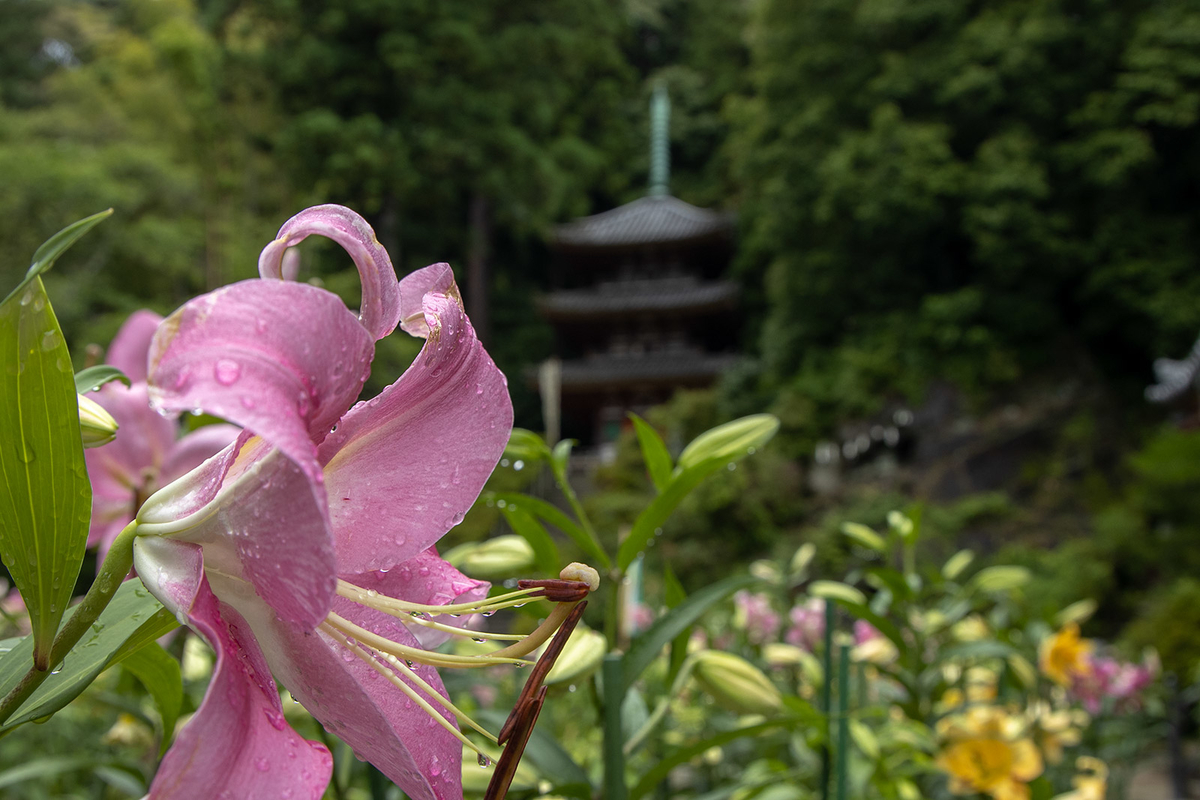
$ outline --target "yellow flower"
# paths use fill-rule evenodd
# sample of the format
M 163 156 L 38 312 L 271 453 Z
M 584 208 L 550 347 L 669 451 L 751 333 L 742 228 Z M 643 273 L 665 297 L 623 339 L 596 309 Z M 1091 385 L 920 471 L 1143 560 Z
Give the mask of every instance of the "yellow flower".
M 950 776 L 950 790 L 956 794 L 986 793 L 996 800 L 1028 800 L 1030 794 L 1027 783 L 1042 774 L 1044 767 L 1041 756 L 1033 742 L 1024 735 L 1020 721 L 997 707 L 975 707 L 964 713 L 943 719 L 937 728 L 947 743 L 937 758 L 937 765 Z
M 1063 627 L 1058 633 L 1043 640 L 1039 648 L 1039 665 L 1042 672 L 1052 680 L 1064 686 L 1070 684 L 1074 676 L 1085 676 L 1091 672 L 1088 658 L 1093 646 L 1091 641 L 1080 638 L 1078 625 L 1073 622 Z
M 1083 772 L 1072 780 L 1074 790 L 1057 796 L 1053 800 L 1105 800 L 1108 769 L 1104 762 L 1099 759 L 1085 756 L 1077 759 L 1076 766 Z

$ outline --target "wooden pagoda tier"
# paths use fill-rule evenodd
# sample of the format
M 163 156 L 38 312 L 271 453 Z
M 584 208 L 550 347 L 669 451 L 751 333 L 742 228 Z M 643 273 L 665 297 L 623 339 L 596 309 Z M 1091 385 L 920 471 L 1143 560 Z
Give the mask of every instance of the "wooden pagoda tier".
M 562 435 L 592 446 L 614 441 L 629 411 L 639 412 L 669 399 L 678 388 L 705 388 L 738 360 L 734 353 L 738 293 L 734 284 L 721 279 L 733 254 L 733 219 L 729 214 L 702 209 L 666 194 L 644 197 L 610 211 L 560 225 L 550 243 L 555 255 L 554 289 L 539 300 L 540 313 L 554 326 L 558 359 L 557 402 L 561 415 Z

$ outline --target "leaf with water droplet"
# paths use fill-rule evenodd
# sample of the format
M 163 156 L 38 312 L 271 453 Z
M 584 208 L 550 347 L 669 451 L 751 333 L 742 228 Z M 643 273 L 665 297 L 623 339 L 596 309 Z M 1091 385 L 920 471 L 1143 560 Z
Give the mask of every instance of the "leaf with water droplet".
M 89 630 L 85 641 L 68 653 L 66 659 L 0 729 L 0 732 L 37 718 L 46 717 L 63 707 L 87 687 L 102 671 L 131 657 L 176 626 L 173 617 L 145 592 L 140 581 L 134 578 L 121 585 L 112 601 Z M 28 669 L 33 650 L 32 637 L 24 637 L 7 653 L 0 654 L 0 696 L 7 694 Z M 76 613 L 73 607 L 66 616 Z M 179 688 L 180 684 L 177 677 L 174 684 Z
M 30 613 L 36 644 L 36 662 L 48 666 L 50 642 L 67 604 L 82 561 L 87 537 L 91 495 L 83 456 L 76 388 L 70 369 L 70 356 L 41 279 L 35 273 L 19 293 L 14 293 L 0 305 L 0 426 L 6 437 L 0 448 L 0 472 L 7 477 L 0 487 L 0 525 L 5 541 L 6 563 Z

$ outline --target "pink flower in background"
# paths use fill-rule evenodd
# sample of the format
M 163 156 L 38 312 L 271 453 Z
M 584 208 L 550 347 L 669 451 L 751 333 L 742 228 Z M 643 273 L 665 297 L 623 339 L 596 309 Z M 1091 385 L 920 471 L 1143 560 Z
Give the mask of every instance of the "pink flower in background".
M 655 617 L 653 610 L 644 603 L 637 603 L 628 607 L 627 612 L 628 616 L 627 621 L 631 634 L 636 634 L 646 630 L 653 624 Z
M 232 442 L 239 432 L 235 426 L 225 424 L 205 426 L 179 439 L 179 424 L 154 412 L 148 403 L 147 362 L 150 342 L 162 318 L 147 309 L 131 314 L 112 341 L 105 362 L 121 370 L 131 381 L 131 387 L 112 381 L 89 396 L 106 409 L 118 423 L 119 431 L 115 440 L 103 446 L 84 450 L 93 493 L 93 502 L 88 546 L 98 546 L 101 560 L 118 533 L 132 521 L 142 502 L 159 488 L 188 472 Z
M 821 598 L 809 598 L 804 604 L 795 606 L 790 610 L 789 615 L 791 626 L 785 633 L 785 641 L 796 646 L 801 647 L 811 652 L 815 650 L 824 637 L 825 619 L 825 600 Z
M 150 590 L 217 650 L 217 666 L 204 702 L 168 752 L 151 787 L 150 798 L 320 798 L 333 767 L 327 749 L 300 737 L 285 723 L 271 671 L 322 724 L 417 800 L 461 797 L 461 746 L 452 714 L 427 704 L 446 692 L 430 661 L 452 658 L 423 651 L 447 638 L 442 632 L 412 626 L 412 604 L 435 606 L 485 597 L 489 585 L 463 576 L 438 556 L 431 545 L 464 517 L 507 444 L 513 416 L 504 378 L 473 334 L 448 265 L 433 265 L 397 283 L 389 258 L 362 217 L 336 205 L 304 211 L 285 224 L 259 260 L 263 276 L 281 276 L 285 250 L 313 233 L 333 238 L 351 254 L 363 280 L 362 315 L 356 318 L 335 295 L 306 284 L 274 279 L 245 281 L 194 299 L 161 324 L 150 351 L 151 400 L 166 411 L 201 408 L 245 427 L 235 442 L 194 471 L 149 499 L 140 513 L 134 565 Z M 405 330 L 428 340 L 411 368 L 376 398 L 353 406 L 369 371 L 375 343 L 402 322 Z
M 882 637 L 882 634 L 872 625 L 864 620 L 858 619 L 854 621 L 854 637 L 856 645 L 860 645 Z
M 1114 711 L 1125 713 L 1138 710 L 1142 705 L 1142 693 L 1157 678 L 1158 668 L 1152 663 L 1136 664 L 1119 660 L 1110 656 L 1090 654 L 1088 658 L 1090 669 L 1085 673 L 1075 675 L 1069 688 L 1070 695 L 1080 701 L 1086 710 L 1093 715 L 1102 712 L 1105 699 L 1112 701 Z
M 749 641 L 756 644 L 761 644 L 774 639 L 779 631 L 781 621 L 779 615 L 773 610 L 769 597 L 760 593 L 750 593 L 743 590 L 734 594 L 735 614 L 735 625 L 744 629 Z

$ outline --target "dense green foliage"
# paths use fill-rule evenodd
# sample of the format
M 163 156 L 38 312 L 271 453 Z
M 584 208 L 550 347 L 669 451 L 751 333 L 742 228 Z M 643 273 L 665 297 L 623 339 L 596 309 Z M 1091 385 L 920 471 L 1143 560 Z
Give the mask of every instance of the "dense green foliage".
M 648 167 L 646 98 L 661 81 L 672 94 L 672 189 L 686 201 L 738 210 L 743 241 L 736 269 L 745 289 L 744 341 L 756 362 L 729 375 L 718 397 L 687 395 L 651 419 L 671 447 L 732 416 L 771 409 L 784 423 L 771 453 L 682 505 L 669 558 L 691 586 L 713 577 L 704 570 L 810 538 L 834 540 L 841 519 L 907 503 L 895 486 L 866 487 L 850 511 L 807 493 L 804 468 L 815 442 L 901 398 L 916 405 L 933 381 L 949 382 L 984 409 L 1047 376 L 1102 387 L 1100 420 L 1027 469 L 1023 496 L 984 495 L 926 513 L 937 555 L 996 518 L 1018 533 L 1044 522 L 1043 505 L 1072 518 L 1042 535 L 1088 532 L 1051 553 L 1012 554 L 1013 559 L 1074 579 L 1029 590 L 1045 607 L 1106 593 L 1096 624 L 1122 626 L 1157 601 L 1149 586 L 1194 572 L 1194 475 L 1174 480 L 1163 470 L 1193 461 L 1188 437 L 1155 439 L 1127 468 L 1123 448 L 1138 446 L 1151 358 L 1184 353 L 1200 328 L 1195 212 L 1200 156 L 1200 9 L 1183 2 L 872 0 L 606 0 L 492 3 L 361 0 L 333 5 L 301 0 L 124 0 L 117 2 L 6 0 L 0 11 L 0 282 L 15 284 L 36 244 L 62 225 L 111 205 L 117 213 L 46 280 L 77 362 L 87 342 L 107 342 L 126 313 L 144 305 L 166 312 L 200 290 L 254 275 L 256 254 L 284 219 L 312 202 L 342 202 L 366 213 L 403 273 L 432 261 L 453 262 L 477 322 L 481 301 L 490 309 L 489 349 L 510 378 L 520 424 L 538 426 L 538 400 L 522 376 L 552 345 L 533 300 L 547 278 L 546 236 L 553 224 L 642 194 Z M 614 525 L 629 518 L 650 490 L 632 445 L 602 481 L 594 513 Z M 358 279 L 332 248 L 305 247 L 305 274 L 355 303 Z M 379 344 L 380 374 L 395 375 L 416 351 L 412 341 L 396 336 Z M 840 569 L 847 554 L 830 545 L 816 563 Z
M 1151 356 L 1185 349 L 1200 326 L 1200 288 L 1194 270 L 1198 114 L 1200 110 L 1200 12 L 1188 4 L 1141 2 L 966 3 L 929 0 L 907 3 L 772 0 L 761 4 L 751 27 L 753 92 L 731 108 L 746 240 L 741 265 L 748 282 L 767 286 L 761 339 L 765 386 L 827 405 L 854 405 L 888 390 L 910 391 L 932 377 L 950 378 L 973 390 L 994 387 L 1028 370 L 1084 358 L 1128 385 L 1144 382 Z

